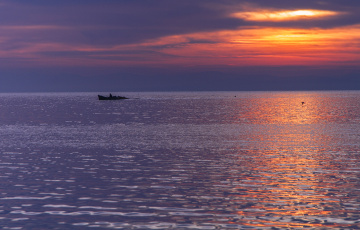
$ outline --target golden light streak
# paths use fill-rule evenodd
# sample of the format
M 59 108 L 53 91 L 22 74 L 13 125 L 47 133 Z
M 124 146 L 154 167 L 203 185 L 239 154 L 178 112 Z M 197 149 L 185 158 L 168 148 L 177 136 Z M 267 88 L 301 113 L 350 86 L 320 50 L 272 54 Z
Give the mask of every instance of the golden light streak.
M 243 12 L 233 13 L 231 16 L 238 18 L 239 18 L 250 21 L 280 21 L 293 20 L 308 19 L 326 17 L 338 15 L 340 14 L 339 12 L 320 10 L 302 9 L 304 10 L 282 11 L 261 11 L 247 12 Z
M 332 160 L 331 154 L 322 154 L 322 146 L 328 146 L 335 141 L 332 136 L 322 131 L 320 127 L 314 128 L 303 124 L 321 124 L 324 120 L 330 122 L 333 118 L 331 104 L 336 103 L 337 112 L 341 112 L 344 119 L 348 119 L 348 113 L 343 113 L 344 108 L 341 108 L 342 99 L 329 99 L 321 94 L 300 92 L 294 93 L 288 92 L 270 94 L 266 97 L 252 99 L 251 106 L 243 109 L 245 105 L 242 100 L 238 100 L 239 112 L 238 116 L 234 115 L 235 120 L 247 121 L 252 124 L 273 124 L 273 126 L 260 126 L 238 136 L 239 143 L 238 150 L 238 162 L 234 161 L 234 174 L 228 177 L 229 185 L 233 186 L 233 192 L 228 194 L 229 207 L 235 206 L 237 215 L 252 218 L 251 224 L 247 223 L 241 223 L 245 225 L 272 228 L 301 228 L 305 225 L 310 228 L 317 228 L 324 225 L 316 219 L 320 216 L 343 215 L 342 201 L 328 192 L 329 185 L 333 183 L 333 178 L 339 163 Z M 336 227 L 341 227 L 341 223 L 335 223 Z M 243 173 L 248 169 L 249 173 Z M 300 103 L 305 100 L 305 104 Z

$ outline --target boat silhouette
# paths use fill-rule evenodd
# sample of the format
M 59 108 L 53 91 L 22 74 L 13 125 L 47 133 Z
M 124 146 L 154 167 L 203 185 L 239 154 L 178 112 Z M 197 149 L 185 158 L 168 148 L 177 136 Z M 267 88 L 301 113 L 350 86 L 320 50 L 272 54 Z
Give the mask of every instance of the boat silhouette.
M 98 95 L 98 99 L 101 100 L 118 100 L 129 99 L 129 98 L 121 96 L 113 96 L 110 92 L 110 94 L 107 98 L 107 96 Z

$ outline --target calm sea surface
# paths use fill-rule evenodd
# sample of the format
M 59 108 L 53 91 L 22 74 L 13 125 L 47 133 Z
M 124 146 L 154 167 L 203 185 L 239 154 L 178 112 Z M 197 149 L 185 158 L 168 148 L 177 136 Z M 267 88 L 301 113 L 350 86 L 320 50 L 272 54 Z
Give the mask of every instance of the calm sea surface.
M 0 228 L 5 229 L 220 229 L 264 229 L 287 228 L 330 229 L 349 229 L 360 228 L 360 91 L 335 91 L 331 92 L 212 92 L 190 93 L 128 93 L 120 94 L 134 99 L 118 101 L 98 101 L 95 93 L 0 94 Z

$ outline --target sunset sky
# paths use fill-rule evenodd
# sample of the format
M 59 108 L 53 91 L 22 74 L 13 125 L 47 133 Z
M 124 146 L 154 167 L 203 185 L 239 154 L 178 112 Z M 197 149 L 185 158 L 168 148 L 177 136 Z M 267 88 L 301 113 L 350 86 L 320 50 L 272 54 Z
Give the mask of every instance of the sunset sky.
M 0 92 L 61 91 L 133 91 L 212 90 L 309 90 L 360 89 L 360 0 L 329 0 L 325 1 L 307 0 L 298 1 L 280 0 L 254 0 L 250 1 L 232 0 L 66 0 L 57 1 L 36 0 L 0 0 Z

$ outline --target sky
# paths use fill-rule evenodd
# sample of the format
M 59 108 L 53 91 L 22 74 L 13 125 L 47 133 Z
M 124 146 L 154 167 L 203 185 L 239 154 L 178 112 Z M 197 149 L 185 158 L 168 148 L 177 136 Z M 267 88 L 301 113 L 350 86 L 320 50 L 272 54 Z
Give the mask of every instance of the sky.
M 360 90 L 360 0 L 329 0 L 325 1 L 307 0 L 298 1 L 280 0 L 195 0 L 63 0 L 59 1 L 37 0 L 0 0 L 0 92 L 105 91 L 119 92 L 124 91 L 197 91 L 280 90 Z

